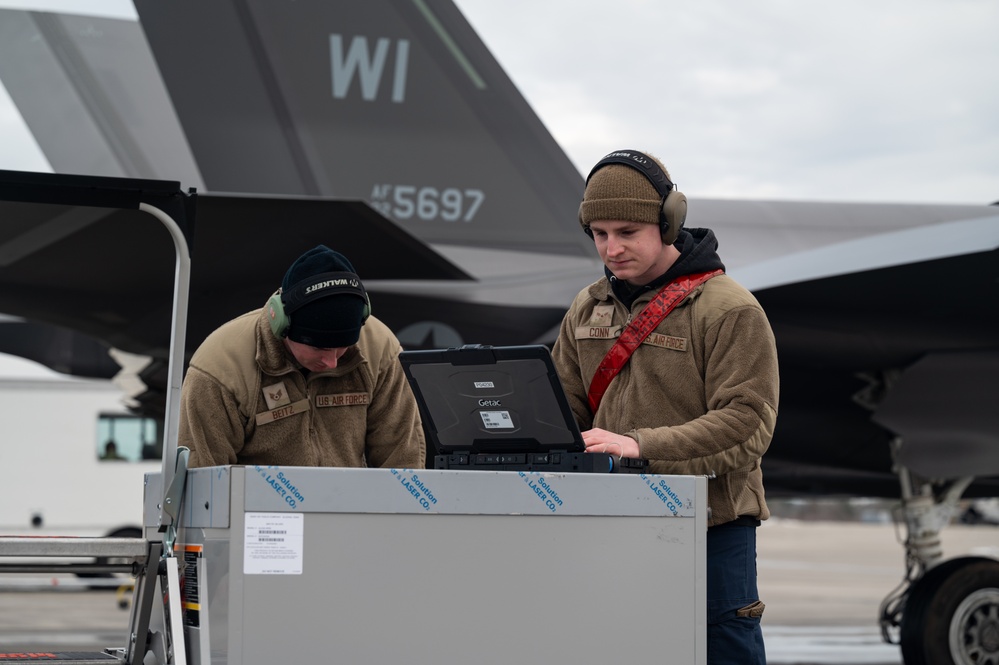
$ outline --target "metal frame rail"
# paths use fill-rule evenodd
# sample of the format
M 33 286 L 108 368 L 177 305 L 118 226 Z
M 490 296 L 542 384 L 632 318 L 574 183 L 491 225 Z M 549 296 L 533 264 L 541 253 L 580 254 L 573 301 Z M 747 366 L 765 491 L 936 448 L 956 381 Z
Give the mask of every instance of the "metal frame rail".
M 128 635 L 125 648 L 104 650 L 109 661 L 138 665 L 151 650 L 161 665 L 186 665 L 187 660 L 180 615 L 179 567 L 172 550 L 186 469 L 186 449 L 176 446 L 184 363 L 190 276 L 190 260 L 195 214 L 196 193 L 193 189 L 183 193 L 178 182 L 137 179 L 38 173 L 0 170 L 0 200 L 20 202 L 142 211 L 158 219 L 169 231 L 176 253 L 166 412 L 164 424 L 162 470 L 164 494 L 160 503 L 159 531 L 165 534 L 164 541 L 124 538 L 0 537 L 0 557 L 27 559 L 31 561 L 0 562 L 0 573 L 49 572 L 127 572 L 136 576 Z M 158 583 L 164 606 L 165 633 L 148 631 Z M 84 561 L 49 561 L 53 557 L 64 559 L 106 558 L 124 559 L 125 563 L 91 563 Z M 93 657 L 85 660 L 59 659 L 61 663 L 94 662 Z

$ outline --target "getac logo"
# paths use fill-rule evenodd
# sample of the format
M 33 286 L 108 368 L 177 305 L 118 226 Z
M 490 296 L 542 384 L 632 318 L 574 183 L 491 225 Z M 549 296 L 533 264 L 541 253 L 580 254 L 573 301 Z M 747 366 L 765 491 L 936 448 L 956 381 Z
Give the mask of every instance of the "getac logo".
M 342 278 L 340 279 L 324 281 L 310 286 L 305 289 L 305 294 L 308 295 L 318 290 L 333 287 L 338 287 L 349 286 L 355 288 L 359 288 L 358 280 Z
M 494 400 L 480 399 L 478 402 L 479 406 L 484 407 L 497 407 L 501 406 L 501 400 Z

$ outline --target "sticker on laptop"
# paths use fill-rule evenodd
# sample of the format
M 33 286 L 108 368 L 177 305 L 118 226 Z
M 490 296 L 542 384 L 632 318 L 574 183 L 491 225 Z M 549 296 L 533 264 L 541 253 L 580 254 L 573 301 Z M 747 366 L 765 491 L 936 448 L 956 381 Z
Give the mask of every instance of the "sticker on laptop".
M 513 429 L 514 425 L 509 411 L 479 411 L 483 424 L 486 429 Z

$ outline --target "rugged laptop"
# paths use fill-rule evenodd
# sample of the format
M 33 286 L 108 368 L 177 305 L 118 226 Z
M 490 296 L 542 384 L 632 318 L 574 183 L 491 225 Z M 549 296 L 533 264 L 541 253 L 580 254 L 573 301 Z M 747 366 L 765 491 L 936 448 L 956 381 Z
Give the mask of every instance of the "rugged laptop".
M 549 349 L 543 345 L 497 346 L 470 345 L 451 349 L 402 351 L 400 360 L 418 403 L 430 452 L 434 452 L 434 469 L 506 470 L 574 472 L 640 472 L 648 465 L 645 460 L 621 459 L 609 454 L 584 453 L 585 446 L 553 364 Z

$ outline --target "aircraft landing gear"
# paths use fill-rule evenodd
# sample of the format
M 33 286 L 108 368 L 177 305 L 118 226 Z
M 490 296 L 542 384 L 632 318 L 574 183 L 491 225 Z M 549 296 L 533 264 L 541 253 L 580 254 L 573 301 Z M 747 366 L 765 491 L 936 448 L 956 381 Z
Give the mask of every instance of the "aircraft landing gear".
M 906 527 L 906 573 L 902 584 L 882 602 L 880 622 L 884 641 L 899 644 L 905 665 L 999 665 L 999 560 L 982 557 L 962 557 L 944 561 L 940 533 L 948 523 L 960 497 L 974 479 L 969 477 L 948 481 L 932 481 L 918 477 L 897 461 L 894 469 L 899 476 L 902 493 L 901 511 Z
M 999 665 L 999 561 L 978 557 L 962 557 L 942 563 L 914 582 L 909 589 L 901 624 L 900 643 L 905 665 Z

